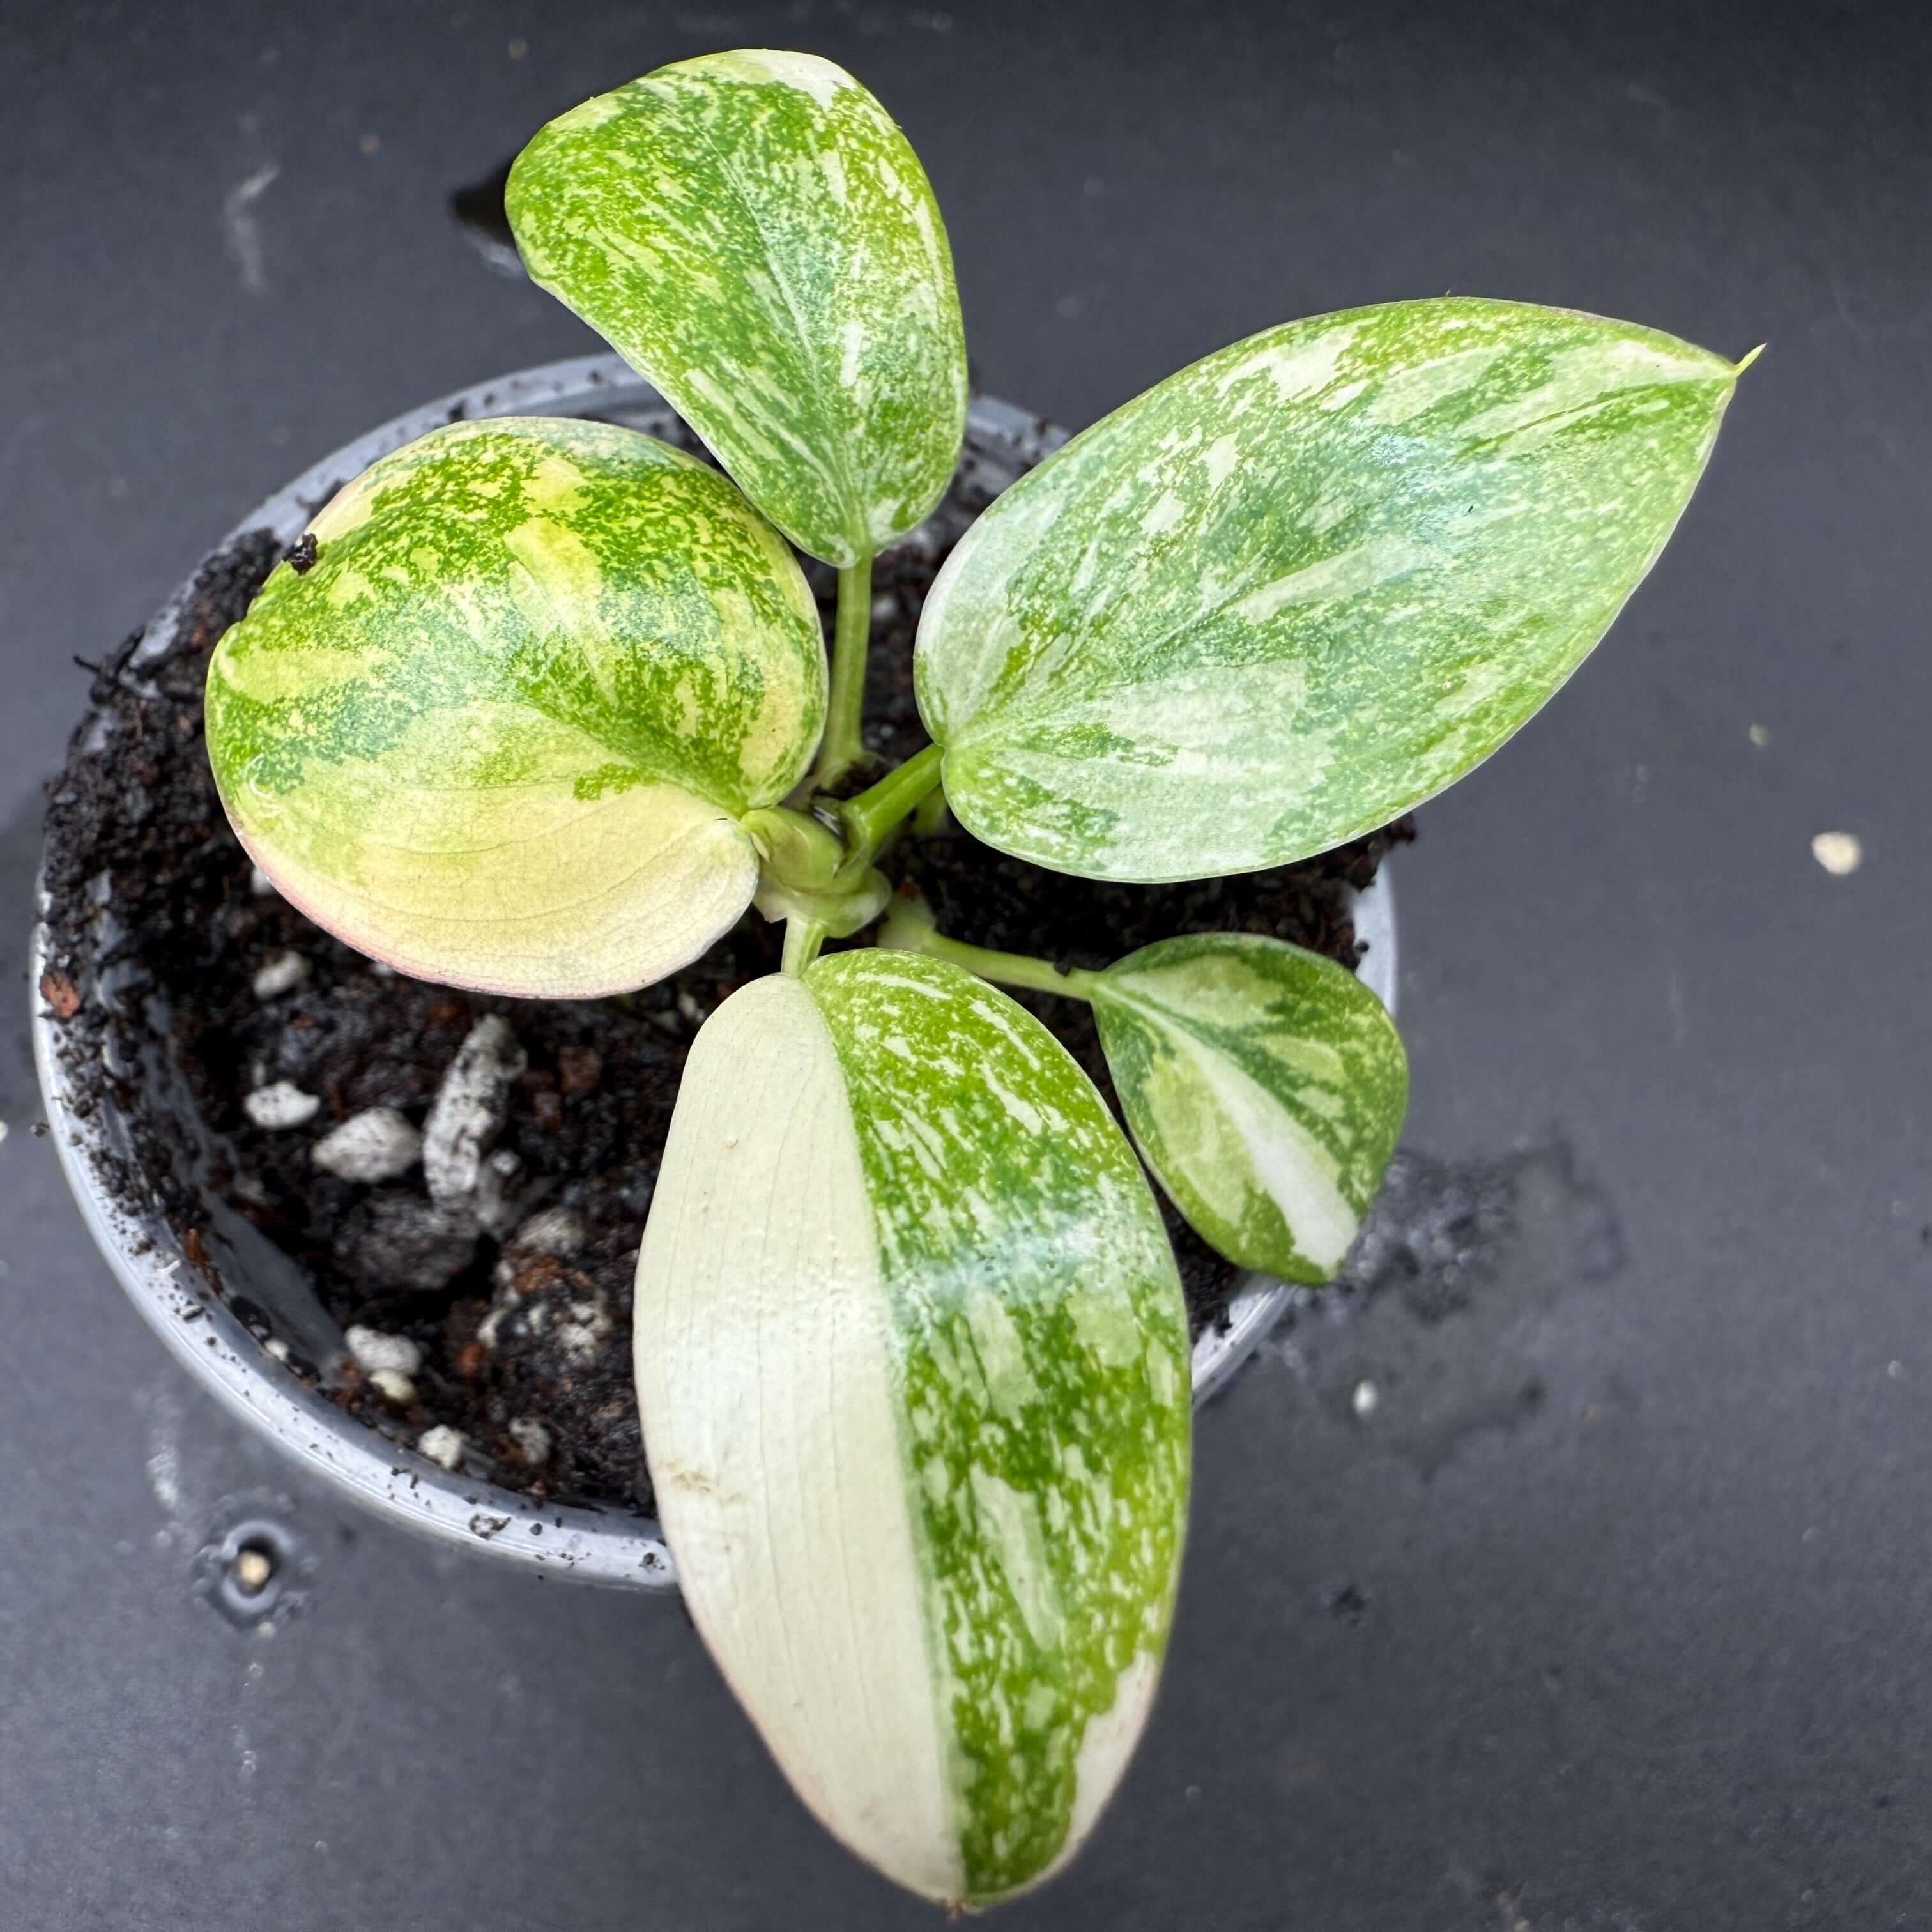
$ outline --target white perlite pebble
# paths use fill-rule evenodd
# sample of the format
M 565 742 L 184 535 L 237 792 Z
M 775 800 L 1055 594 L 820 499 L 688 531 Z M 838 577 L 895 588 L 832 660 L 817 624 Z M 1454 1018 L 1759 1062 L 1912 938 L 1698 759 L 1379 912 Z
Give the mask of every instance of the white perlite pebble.
M 280 1363 L 286 1364 L 290 1359 L 290 1352 L 287 1343 L 280 1337 L 271 1336 L 263 1344 L 266 1352 Z
M 413 1405 L 417 1396 L 414 1383 L 408 1376 L 390 1367 L 375 1370 L 368 1379 L 386 1402 L 398 1408 L 406 1408 Z
M 509 1149 L 499 1149 L 491 1153 L 481 1165 L 472 1206 L 477 1218 L 488 1232 L 500 1238 L 514 1223 L 518 1210 L 508 1192 L 523 1168 L 520 1158 Z
M 1838 877 L 1847 876 L 1858 870 L 1862 861 L 1862 844 L 1856 835 L 1838 830 L 1818 832 L 1811 841 L 1811 850 L 1816 862 L 1831 874 Z
M 267 874 L 259 865 L 251 867 L 250 888 L 252 895 L 260 898 L 277 896 L 277 889 Z
M 568 1306 L 566 1318 L 558 1322 L 556 1335 L 557 1345 L 573 1362 L 585 1365 L 595 1358 L 614 1332 L 614 1322 L 601 1295 L 594 1300 L 572 1302 Z M 534 1316 L 542 1310 L 532 1310 L 532 1327 L 536 1327 Z
M 460 1462 L 466 1444 L 462 1433 L 446 1425 L 436 1425 L 423 1432 L 416 1444 L 420 1454 L 448 1470 L 454 1471 Z
M 504 1124 L 510 1085 L 526 1066 L 526 1057 L 506 1022 L 493 1014 L 478 1021 L 471 1030 L 446 1072 L 425 1124 L 422 1150 L 424 1174 L 431 1198 L 439 1202 L 464 1202 L 476 1194 L 481 1175 L 483 1152 Z
M 507 1424 L 507 1432 L 515 1443 L 526 1462 L 532 1466 L 539 1466 L 548 1460 L 554 1446 L 551 1432 L 544 1424 L 532 1418 L 519 1418 Z
M 251 982 L 254 995 L 260 1001 L 269 1002 L 294 989 L 308 977 L 310 970 L 309 962 L 298 952 L 286 950 L 272 956 L 256 971 Z
M 547 1255 L 558 1258 L 568 1258 L 581 1248 L 587 1232 L 582 1216 L 569 1206 L 556 1205 L 537 1211 L 520 1224 L 508 1246 L 519 1252 Z
M 350 1354 L 359 1367 L 371 1374 L 383 1370 L 394 1371 L 404 1376 L 412 1376 L 422 1366 L 422 1350 L 414 1340 L 362 1325 L 352 1325 L 346 1330 L 345 1340 Z
M 1379 1405 L 1379 1394 L 1372 1382 L 1364 1380 L 1357 1384 L 1352 1393 L 1352 1406 L 1354 1414 L 1359 1419 L 1366 1420 L 1374 1414 Z
M 320 1096 L 305 1092 L 289 1081 L 281 1080 L 254 1089 L 243 1102 L 244 1112 L 254 1126 L 267 1131 L 281 1131 L 304 1126 L 314 1118 L 322 1106 Z
M 315 1165 L 345 1180 L 371 1184 L 395 1178 L 406 1172 L 418 1157 L 422 1142 L 422 1134 L 399 1111 L 378 1106 L 357 1114 L 333 1129 L 314 1144 L 311 1156 Z

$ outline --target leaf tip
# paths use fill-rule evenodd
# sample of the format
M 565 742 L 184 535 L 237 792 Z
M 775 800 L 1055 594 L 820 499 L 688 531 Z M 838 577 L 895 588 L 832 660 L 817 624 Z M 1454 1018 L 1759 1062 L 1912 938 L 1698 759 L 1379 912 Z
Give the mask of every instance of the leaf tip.
M 1733 376 L 1741 376 L 1754 364 L 1765 352 L 1768 344 L 1761 343 L 1745 353 L 1734 365 Z

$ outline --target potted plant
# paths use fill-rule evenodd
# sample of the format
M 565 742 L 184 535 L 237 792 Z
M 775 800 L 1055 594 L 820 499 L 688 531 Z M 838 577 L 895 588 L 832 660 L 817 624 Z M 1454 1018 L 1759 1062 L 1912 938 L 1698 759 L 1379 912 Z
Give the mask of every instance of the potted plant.
M 214 784 L 263 887 L 392 974 L 505 999 L 630 999 L 728 946 L 738 986 L 697 1024 L 642 1220 L 632 1318 L 637 1400 L 660 1515 L 697 1627 L 801 1796 L 841 1839 L 897 1881 L 948 1905 L 984 1905 L 1041 1881 L 1078 1850 L 1122 1772 L 1154 1694 L 1179 1571 L 1190 1462 L 1190 1327 L 1168 1228 L 1175 1216 L 1234 1268 L 1307 1283 L 1333 1276 L 1379 1183 L 1406 1104 L 1406 1062 L 1384 1005 L 1341 963 L 1244 922 L 1122 943 L 1096 966 L 991 942 L 973 896 L 998 889 L 934 857 L 946 824 L 1091 909 L 1176 883 L 1270 876 L 1383 828 L 1493 752 L 1570 675 L 1648 568 L 1696 485 L 1741 365 L 1649 330 L 1559 310 L 1445 297 L 1288 322 L 1184 369 L 1040 462 L 959 533 L 920 609 L 909 699 L 930 742 L 891 760 L 865 742 L 874 561 L 926 526 L 958 468 L 968 402 L 963 336 L 943 226 L 917 159 L 883 109 L 849 74 L 810 56 L 750 50 L 682 63 L 584 104 L 541 130 L 511 172 L 508 207 L 526 266 L 654 382 L 722 466 L 622 425 L 532 415 L 452 421 L 379 457 L 316 512 L 208 658 L 204 724 Z M 510 1021 L 452 1004 L 462 1037 L 420 1121 L 254 1070 L 248 1114 L 261 1133 L 328 1131 L 310 1144 L 424 1293 L 488 1234 L 508 1273 L 466 1347 L 488 1352 L 509 1321 L 590 1350 L 614 1320 L 573 1268 L 569 1216 L 490 1150 L 528 1060 Z M 407 1408 L 421 1364 L 391 1334 L 350 1330 L 354 1401 Z M 1125 1122 L 1043 1020 L 1001 988 L 1082 1014 Z M 794 548 L 837 573 L 829 668 L 817 604 Z M 56 1014 L 84 999 L 54 949 L 40 989 Z M 272 1001 L 308 970 L 268 959 L 256 986 Z M 559 1048 L 548 1094 L 591 1076 Z M 378 1184 L 421 1163 L 415 1206 Z M 784 936 L 759 962 L 752 908 Z

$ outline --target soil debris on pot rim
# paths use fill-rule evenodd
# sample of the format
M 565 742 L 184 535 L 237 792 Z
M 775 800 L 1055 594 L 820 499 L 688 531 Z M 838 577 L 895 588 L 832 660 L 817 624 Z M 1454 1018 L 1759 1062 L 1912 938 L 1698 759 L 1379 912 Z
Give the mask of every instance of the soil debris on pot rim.
M 47 804 L 46 974 L 40 985 L 82 1116 L 106 1102 L 123 1118 L 130 1156 L 106 1158 L 105 1177 L 125 1207 L 160 1210 L 198 1268 L 286 1364 L 375 1429 L 496 1483 L 548 1499 L 653 1510 L 631 1379 L 629 1310 L 634 1258 L 687 1050 L 703 1019 L 739 984 L 779 969 L 782 929 L 751 912 L 709 955 L 668 981 L 605 1001 L 518 1001 L 400 977 L 321 932 L 266 886 L 226 825 L 202 745 L 202 684 L 210 652 L 284 552 L 269 532 L 254 531 L 205 562 L 169 635 L 128 644 L 92 674 L 90 705 Z M 1347 888 L 1366 886 L 1390 846 L 1414 836 L 1408 821 L 1298 866 L 1167 887 L 1112 885 L 1055 875 L 991 850 L 952 824 L 890 862 L 926 892 L 944 930 L 966 940 L 1091 968 L 1176 932 L 1232 929 L 1268 933 L 1357 963 Z M 867 743 L 893 762 L 925 743 L 912 692 L 911 646 L 923 598 L 951 545 L 1006 478 L 983 476 L 970 460 L 933 519 L 876 562 Z M 275 1300 L 239 1262 L 268 1244 L 308 1282 L 345 1343 L 316 1363 L 262 1309 Z M 1238 1276 L 1163 1202 L 1196 1333 L 1218 1318 Z M 1078 1001 L 1019 994 L 1078 1058 L 1113 1102 L 1090 1010 Z M 806 566 L 829 621 L 836 584 L 829 568 Z

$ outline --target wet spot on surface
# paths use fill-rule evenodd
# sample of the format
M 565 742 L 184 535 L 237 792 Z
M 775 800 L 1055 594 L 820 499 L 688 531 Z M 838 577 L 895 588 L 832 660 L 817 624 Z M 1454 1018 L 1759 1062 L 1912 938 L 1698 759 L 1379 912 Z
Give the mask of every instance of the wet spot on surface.
M 1408 1150 L 1396 1155 L 1385 1185 L 1337 1282 L 1327 1288 L 1300 1290 L 1268 1349 L 1310 1388 L 1323 1411 L 1364 1443 L 1399 1454 L 1426 1478 L 1443 1466 L 1473 1435 L 1513 1428 L 1542 1408 L 1548 1394 L 1534 1344 L 1538 1319 L 1569 1292 L 1606 1282 L 1624 1269 L 1627 1256 L 1617 1214 L 1596 1182 L 1582 1171 L 1569 1142 L 1556 1136 L 1503 1157 L 1453 1163 Z

